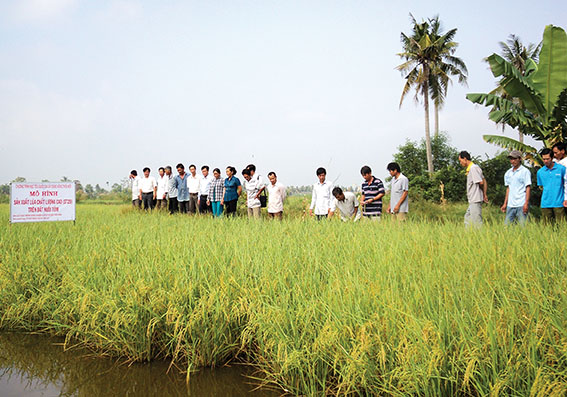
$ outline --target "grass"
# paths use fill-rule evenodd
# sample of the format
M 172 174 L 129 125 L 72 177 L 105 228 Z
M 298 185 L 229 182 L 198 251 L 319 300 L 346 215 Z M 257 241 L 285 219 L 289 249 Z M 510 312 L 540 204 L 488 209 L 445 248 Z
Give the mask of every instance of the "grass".
M 137 213 L 124 206 L 78 206 L 78 223 L 20 224 L 2 227 L 0 238 L 0 330 L 43 331 L 66 336 L 69 344 L 80 342 L 102 354 L 138 361 L 167 358 L 191 371 L 204 366 L 218 366 L 235 359 L 255 364 L 263 380 L 295 394 L 422 395 L 565 395 L 567 391 L 567 301 L 564 291 L 567 284 L 566 229 L 532 222 L 524 228 L 503 227 L 497 208 L 487 210 L 488 221 L 481 230 L 465 230 L 461 223 L 465 206 L 432 207 L 422 213 L 446 213 L 445 221 L 426 221 L 416 213 L 411 221 L 402 225 L 391 222 L 344 224 L 336 219 L 321 223 L 301 218 L 302 198 L 289 205 L 291 215 L 283 222 L 233 220 Z M 0 216 L 7 220 L 8 206 L 0 206 Z

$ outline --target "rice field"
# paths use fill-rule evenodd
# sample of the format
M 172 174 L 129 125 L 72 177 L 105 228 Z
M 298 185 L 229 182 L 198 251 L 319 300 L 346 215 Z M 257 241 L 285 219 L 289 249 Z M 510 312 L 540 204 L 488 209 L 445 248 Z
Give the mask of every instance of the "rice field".
M 244 218 L 214 220 L 210 218 L 136 213 L 125 206 L 78 205 L 77 224 L 61 223 L 1 225 L 0 239 L 0 330 L 35 331 L 65 336 L 68 345 L 84 344 L 100 354 L 141 362 L 164 357 L 190 374 L 201 367 L 219 366 L 234 360 L 251 363 L 258 371 L 258 381 L 294 395 L 469 395 L 562 396 L 567 394 L 567 271 L 566 254 L 567 228 L 547 226 L 534 222 L 523 228 L 503 227 L 500 218 L 478 230 L 465 230 L 460 221 L 434 222 L 415 219 L 402 225 L 391 222 L 344 224 L 337 220 L 319 223 L 296 216 L 281 222 L 250 222 Z M 0 218 L 8 220 L 9 207 L 0 205 Z

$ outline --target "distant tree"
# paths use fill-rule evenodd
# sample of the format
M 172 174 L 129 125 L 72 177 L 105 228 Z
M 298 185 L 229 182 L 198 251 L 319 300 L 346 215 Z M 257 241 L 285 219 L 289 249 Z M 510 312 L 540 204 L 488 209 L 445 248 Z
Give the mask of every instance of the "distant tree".
M 127 177 L 125 177 L 120 180 L 120 184 L 124 192 L 125 191 L 129 189 L 130 189 L 130 179 Z
M 438 201 L 442 198 L 441 185 L 444 185 L 444 198 L 450 201 L 462 201 L 465 187 L 465 178 L 458 161 L 458 150 L 450 144 L 450 139 L 446 133 L 442 133 L 432 138 L 431 143 L 435 172 L 428 175 L 428 165 L 426 159 L 426 143 L 424 138 L 419 142 L 409 141 L 398 147 L 398 152 L 394 154 L 394 160 L 400 165 L 403 174 L 409 178 L 413 197 L 420 196 L 428 200 Z
M 26 182 L 26 178 L 22 177 L 16 177 L 12 182 L 20 183 L 25 182 Z
M 88 198 L 94 198 L 95 194 L 95 192 L 91 184 L 87 184 L 84 190 L 87 195 Z
M 115 183 L 112 185 L 111 192 L 116 193 L 122 193 L 123 189 L 122 185 L 118 183 Z
M 427 164 L 425 154 L 426 149 L 424 139 L 419 142 L 408 141 L 403 145 L 398 147 L 398 152 L 394 156 L 394 160 L 399 163 L 402 168 L 405 175 L 417 176 L 427 173 Z M 433 137 L 431 142 L 434 160 L 434 167 L 438 169 L 450 166 L 458 166 L 458 150 L 450 144 L 450 138 L 446 133 L 442 132 L 437 136 Z
M 67 176 L 63 176 L 60 181 L 63 182 L 67 182 L 71 181 Z
M 414 98 L 417 103 L 422 98 L 425 112 L 425 133 L 427 172 L 431 175 L 434 171 L 430 132 L 429 99 L 432 93 L 435 97 L 435 101 L 440 107 L 444 100 L 450 80 L 450 75 L 458 75 L 460 83 L 466 81 L 466 68 L 462 60 L 453 56 L 458 44 L 453 41 L 457 29 L 452 29 L 445 33 L 440 33 L 441 25 L 438 16 L 420 23 L 410 14 L 412 25 L 412 32 L 408 35 L 401 33 L 402 52 L 397 55 L 405 61 L 395 68 L 403 74 L 406 82 L 402 91 L 400 102 L 400 108 L 406 96 L 411 90 L 415 90 Z

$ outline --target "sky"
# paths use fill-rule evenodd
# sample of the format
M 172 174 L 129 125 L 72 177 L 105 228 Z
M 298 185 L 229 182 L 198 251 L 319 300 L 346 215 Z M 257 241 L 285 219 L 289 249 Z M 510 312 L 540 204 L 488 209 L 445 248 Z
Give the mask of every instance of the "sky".
M 484 142 L 481 135 L 501 133 L 487 117 L 488 110 L 465 100 L 468 92 L 489 92 L 496 82 L 483 58 L 499 50 L 498 43 L 514 33 L 526 43 L 541 41 L 545 25 L 552 24 L 566 28 L 567 10 L 564 1 L 517 2 L 373 1 L 293 1 L 251 1 L 22 0 L 0 0 L 0 185 L 21 176 L 29 181 L 60 180 L 63 176 L 104 187 L 120 181 L 133 169 L 151 168 L 155 176 L 158 167 L 177 163 L 242 168 L 252 162 L 263 176 L 273 170 L 284 185 L 304 185 L 316 182 L 315 168 L 325 166 L 330 180 L 344 186 L 361 183 L 360 166 L 369 164 L 377 177 L 387 177 L 386 167 L 399 145 L 424 137 L 424 107 L 413 102 L 413 94 L 399 107 L 404 78 L 395 68 L 400 62 L 400 32 L 410 32 L 410 12 L 419 20 L 439 15 L 445 30 L 456 28 L 457 54 L 467 65 L 469 73 L 467 88 L 453 82 L 440 117 L 440 129 L 448 133 L 454 146 L 475 156 L 493 156 L 499 148 Z M 507 131 L 514 138 L 518 133 Z

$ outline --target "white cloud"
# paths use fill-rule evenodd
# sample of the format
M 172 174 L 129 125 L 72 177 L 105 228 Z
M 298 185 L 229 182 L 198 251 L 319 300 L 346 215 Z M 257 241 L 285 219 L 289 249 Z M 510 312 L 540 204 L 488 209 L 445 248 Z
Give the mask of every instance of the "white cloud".
M 78 0 L 19 0 L 14 4 L 13 15 L 16 20 L 25 21 L 43 21 L 58 18 L 65 14 L 77 4 Z

